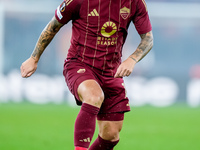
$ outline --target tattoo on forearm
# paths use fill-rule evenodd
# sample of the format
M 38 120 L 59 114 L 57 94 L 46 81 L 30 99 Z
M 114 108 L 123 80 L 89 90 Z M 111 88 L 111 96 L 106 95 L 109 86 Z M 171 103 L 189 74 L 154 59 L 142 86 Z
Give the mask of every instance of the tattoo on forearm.
M 137 63 L 138 61 L 134 58 L 131 56 L 129 57 Z
M 152 48 L 153 46 L 153 39 L 152 32 L 147 32 L 149 33 L 143 34 L 140 35 L 142 40 L 141 41 L 141 42 L 134 53 L 129 57 L 131 57 L 135 58 L 137 62 L 141 60 Z
M 35 58 L 39 59 L 45 49 L 52 40 L 53 39 L 55 35 L 59 30 L 62 26 L 62 24 L 58 23 L 57 20 L 53 19 L 50 22 L 45 28 L 41 34 L 36 45 L 34 50 L 32 54 L 32 57 Z

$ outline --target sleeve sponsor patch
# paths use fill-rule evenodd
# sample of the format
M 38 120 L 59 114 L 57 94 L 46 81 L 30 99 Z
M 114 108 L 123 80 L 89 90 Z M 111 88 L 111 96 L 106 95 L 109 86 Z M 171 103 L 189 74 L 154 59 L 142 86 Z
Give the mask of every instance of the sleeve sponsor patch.
M 60 10 L 59 8 L 60 12 L 64 12 L 66 8 L 66 3 L 64 1 L 60 6 Z
M 60 11 L 60 6 L 58 6 L 57 11 L 57 16 L 60 20 L 64 17 L 63 16 Z
M 60 20 L 63 18 L 63 17 L 62 13 L 65 11 L 66 7 L 66 2 L 64 1 L 59 7 L 58 5 L 57 11 L 57 15 Z
M 73 19 L 74 16 L 78 16 L 80 14 L 76 13 L 79 12 L 80 8 L 80 7 L 82 0 L 64 0 L 57 8 L 55 11 L 55 16 L 58 21 L 63 24 L 65 24 L 69 22 L 69 21 Z

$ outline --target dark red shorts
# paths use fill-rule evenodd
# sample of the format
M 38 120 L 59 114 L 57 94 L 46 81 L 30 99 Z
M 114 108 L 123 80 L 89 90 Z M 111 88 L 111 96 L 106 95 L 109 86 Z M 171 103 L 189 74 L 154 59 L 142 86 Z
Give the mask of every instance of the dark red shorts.
M 103 76 L 101 72 L 102 71 L 100 71 L 85 64 L 77 60 L 75 60 L 65 63 L 63 73 L 66 82 L 68 87 L 71 92 L 75 97 L 77 104 L 80 105 L 82 104 L 79 98 L 77 90 L 79 85 L 84 81 L 89 79 L 93 79 L 94 80 L 99 84 L 102 89 L 104 93 L 105 98 L 100 110 L 98 118 L 100 120 L 108 120 L 110 117 L 108 116 L 113 116 L 115 117 L 117 118 L 124 117 L 120 114 L 124 112 L 130 111 L 129 101 L 127 97 L 126 96 L 126 92 L 123 79 L 121 78 L 116 78 L 108 76 Z M 118 114 L 119 117 L 116 117 L 117 116 L 111 114 Z M 115 121 L 111 119 L 114 117 L 110 118 L 109 120 Z M 103 116 L 101 115 L 106 114 L 108 115 Z M 118 121 L 116 118 L 115 120 Z

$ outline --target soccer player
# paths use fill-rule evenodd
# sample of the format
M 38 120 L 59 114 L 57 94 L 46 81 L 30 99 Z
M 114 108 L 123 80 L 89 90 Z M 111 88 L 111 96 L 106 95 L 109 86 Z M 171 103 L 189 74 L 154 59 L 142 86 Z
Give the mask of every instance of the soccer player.
M 153 45 L 153 39 L 151 23 L 150 22 L 147 8 L 144 0 L 66 0 L 55 10 L 55 15 L 42 32 L 38 40 L 31 56 L 21 65 L 21 75 L 25 78 L 29 77 L 36 71 L 38 62 L 43 52 L 56 34 L 61 28 L 71 20 L 72 20 L 72 34 L 71 43 L 66 60 L 65 59 L 63 74 L 69 89 L 74 96 L 77 104 L 82 106 L 75 122 L 74 141 L 75 150 L 112 150 L 119 141 L 119 133 L 122 128 L 124 117 L 124 113 L 130 111 L 129 101 L 126 95 L 123 78 L 131 74 L 136 63 L 142 59 L 151 49 Z M 131 22 L 134 24 L 137 31 L 141 38 L 141 41 L 136 49 L 125 61 L 121 62 L 122 50 L 123 45 L 126 39 L 128 27 Z M 99 134 L 96 140 L 90 145 L 95 129 L 96 118 L 99 126 Z

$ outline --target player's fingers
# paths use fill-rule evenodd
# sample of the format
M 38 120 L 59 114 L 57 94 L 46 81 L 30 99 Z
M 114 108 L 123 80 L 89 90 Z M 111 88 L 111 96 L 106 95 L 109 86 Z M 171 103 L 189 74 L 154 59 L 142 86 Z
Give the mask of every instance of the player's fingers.
M 26 76 L 27 75 L 25 71 L 24 70 L 21 74 L 21 75 L 24 79 Z
M 128 77 L 131 73 L 132 72 L 128 72 L 126 76 Z
M 125 77 L 127 75 L 127 71 L 125 70 L 124 69 L 122 76 L 123 77 Z
M 125 69 L 123 75 L 123 77 L 128 76 L 129 73 L 127 69 Z
M 20 68 L 21 72 L 21 76 L 24 77 L 25 73 L 25 71 L 23 65 L 23 63 Z
M 124 77 L 129 75 L 129 70 L 126 68 L 125 68 L 121 71 L 120 76 L 120 77 Z
M 120 69 L 117 69 L 117 71 L 114 77 L 117 78 L 121 77 L 119 75 L 121 71 Z
M 24 78 L 26 78 L 28 73 L 25 71 L 23 67 L 22 66 L 21 72 L 21 76 Z
M 28 73 L 26 77 L 30 77 L 33 73 L 34 72 L 29 72 L 31 73 Z
M 114 78 L 118 78 L 118 74 L 117 72 L 114 76 Z
M 24 71 L 22 65 L 20 69 L 21 69 L 21 76 L 24 77 Z
M 22 64 L 20 68 L 21 72 L 23 72 L 23 69 L 24 71 Z
M 123 77 L 124 75 L 124 70 L 122 70 L 119 75 L 119 77 Z
M 127 70 L 125 76 L 129 77 L 128 76 L 132 73 L 128 70 Z

